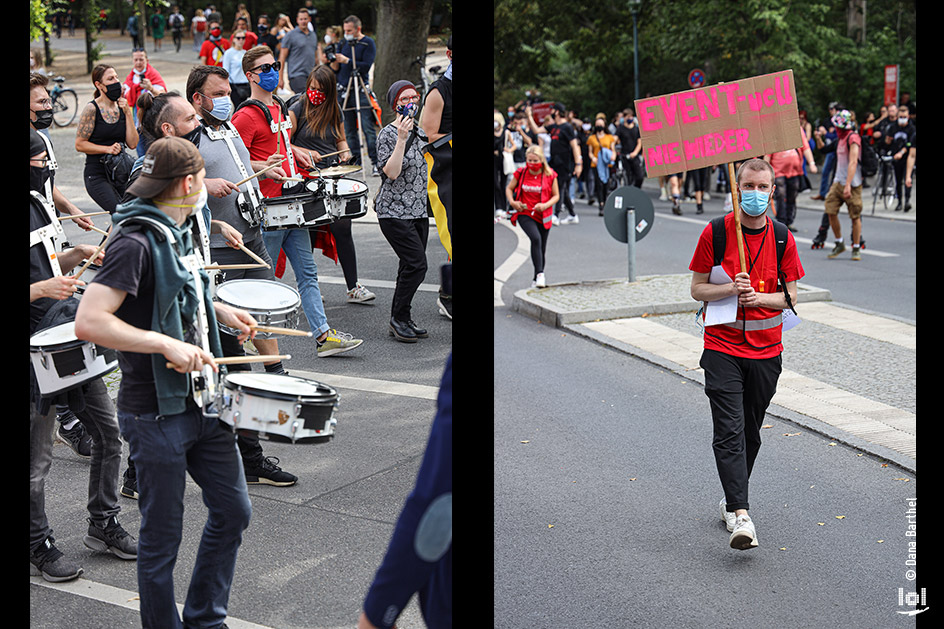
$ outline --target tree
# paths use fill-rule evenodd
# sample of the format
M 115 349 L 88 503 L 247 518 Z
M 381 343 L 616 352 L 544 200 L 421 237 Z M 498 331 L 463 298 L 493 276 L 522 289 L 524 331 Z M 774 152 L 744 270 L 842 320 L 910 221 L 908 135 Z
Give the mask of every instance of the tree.
M 376 32 L 377 52 L 374 68 L 373 88 L 381 107 L 383 124 L 390 123 L 395 117 L 386 100 L 386 91 L 395 81 L 403 79 L 411 81 L 416 85 L 421 83 L 420 69 L 411 63 L 417 57 L 425 57 L 433 4 L 433 0 L 378 0 L 377 28 Z

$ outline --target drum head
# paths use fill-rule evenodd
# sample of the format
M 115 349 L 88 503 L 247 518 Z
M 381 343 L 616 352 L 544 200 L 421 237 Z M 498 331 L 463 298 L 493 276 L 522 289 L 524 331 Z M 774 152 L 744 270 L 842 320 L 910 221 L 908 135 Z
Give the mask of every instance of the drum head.
M 239 372 L 226 375 L 226 382 L 231 385 L 262 396 L 272 395 L 277 396 L 311 398 L 323 397 L 336 398 L 338 393 L 331 387 L 316 381 L 289 375 L 249 372 Z
M 229 280 L 219 285 L 216 296 L 220 300 L 230 305 L 247 310 L 255 310 L 262 308 L 269 310 L 276 310 L 288 307 L 292 307 L 300 302 L 300 297 L 298 292 L 290 286 L 271 280 L 250 279 Z
M 336 180 L 336 188 L 338 196 L 346 197 L 351 196 L 358 196 L 367 193 L 368 188 L 365 182 L 359 181 L 354 179 L 341 177 Z
M 81 345 L 83 341 L 78 340 L 74 332 L 75 322 L 73 321 L 51 327 L 40 331 L 30 337 L 30 345 L 31 349 L 48 348 L 65 348 L 74 345 Z

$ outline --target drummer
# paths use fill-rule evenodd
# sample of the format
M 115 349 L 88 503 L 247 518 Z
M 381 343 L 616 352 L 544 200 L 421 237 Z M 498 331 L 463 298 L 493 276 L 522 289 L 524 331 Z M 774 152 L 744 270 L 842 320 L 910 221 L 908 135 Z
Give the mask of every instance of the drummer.
M 83 568 L 56 548 L 45 510 L 44 484 L 51 465 L 53 441 L 50 437 L 56 420 L 56 403 L 68 403 L 85 427 L 92 440 L 88 490 L 89 528 L 83 543 L 90 548 L 107 551 L 123 559 L 134 560 L 137 554 L 137 542 L 118 522 L 118 475 L 122 448 L 114 406 L 101 376 L 55 398 L 41 398 L 35 378 L 31 376 L 30 399 L 30 562 L 47 581 L 60 582 L 75 579 L 83 573 Z M 31 183 L 30 216 L 31 242 L 37 242 L 30 249 L 30 334 L 74 319 L 77 300 L 73 297 L 76 287 L 86 284 L 80 279 L 63 275 L 86 258 L 99 263 L 103 257 L 94 246 L 81 244 L 65 251 L 59 250 L 56 233 L 60 233 L 54 207 L 44 198 L 37 174 L 45 168 L 48 157 L 45 144 L 36 129 L 30 129 L 30 153 Z
M 249 337 L 255 320 L 246 312 L 212 300 L 206 283 L 198 294 L 193 277 L 177 256 L 193 254 L 191 214 L 198 210 L 205 174 L 203 158 L 193 144 L 178 137 L 165 137 L 150 144 L 141 174 L 129 190 L 137 199 L 117 207 L 113 222 L 151 220 L 160 227 L 121 226 L 110 242 L 103 266 L 83 295 L 76 318 L 76 337 L 118 350 L 122 376 L 118 397 L 118 421 L 136 467 L 139 491 L 141 553 L 138 557 L 138 586 L 142 622 L 144 627 L 179 627 L 181 622 L 175 602 L 173 571 L 182 534 L 183 504 L 187 473 L 204 491 L 203 499 L 209 512 L 182 617 L 185 626 L 220 626 L 226 618 L 226 608 L 242 534 L 250 521 L 251 507 L 241 461 L 233 445 L 234 436 L 215 418 L 205 416 L 191 395 L 189 373 L 208 365 L 218 372 L 214 357 L 221 355 L 217 321 L 241 331 L 239 341 Z M 211 351 L 190 342 L 201 327 L 209 330 L 206 342 Z
M 272 94 L 278 84 L 279 71 L 271 50 L 262 44 L 247 51 L 243 58 L 242 67 L 250 83 L 251 97 L 241 105 L 232 119 L 253 159 L 253 167 L 260 169 L 275 162 L 280 162 L 282 166 L 273 170 L 296 177 L 297 173 L 295 162 L 297 156 L 301 165 L 307 164 L 306 158 L 292 152 L 290 148 L 291 129 L 281 123 L 289 121 L 283 102 Z M 284 251 L 293 269 L 302 303 L 312 334 L 317 339 L 317 356 L 329 356 L 349 351 L 361 345 L 363 341 L 329 326 L 325 312 L 309 235 L 306 229 L 285 229 L 265 232 L 263 236 L 270 258 L 277 259 L 280 250 Z M 281 196 L 284 190 L 279 182 L 270 180 L 259 184 L 264 196 L 268 198 Z M 280 126 L 274 134 L 264 113 L 253 101 L 266 108 L 274 122 Z
M 253 172 L 249 153 L 236 128 L 230 120 L 231 110 L 229 74 L 221 67 L 203 65 L 194 67 L 189 75 L 186 87 L 187 99 L 200 125 L 197 132 L 190 131 L 185 134 L 198 147 L 207 171 L 205 182 L 208 194 L 207 204 L 213 220 L 228 223 L 241 234 L 244 246 L 267 263 L 270 267 L 224 271 L 224 281 L 239 279 L 258 279 L 274 281 L 273 264 L 264 243 L 260 226 L 249 222 L 237 206 L 241 195 L 254 208 L 261 207 L 260 179 L 271 178 L 279 180 L 285 175 L 278 167 L 238 187 L 233 183 L 243 180 Z M 276 457 L 265 457 L 257 436 L 240 434 L 237 441 L 243 460 L 247 482 L 251 484 L 265 484 L 282 487 L 293 485 L 298 480 L 296 476 L 279 468 Z M 248 254 L 231 248 L 225 234 L 210 233 L 210 249 L 212 262 L 222 265 L 252 264 L 256 262 Z M 220 333 L 221 345 L 225 356 L 244 355 L 244 350 L 233 335 Z M 277 339 L 254 338 L 253 343 L 262 355 L 279 355 Z M 266 372 L 285 374 L 281 361 L 262 363 Z M 181 131 L 190 125 L 182 123 L 177 128 Z M 249 366 L 233 366 L 238 370 Z
M 352 156 L 346 139 L 337 91 L 336 76 L 327 64 L 315 66 L 307 79 L 306 89 L 289 108 L 289 115 L 292 125 L 292 145 L 300 166 L 299 171 L 303 178 L 310 179 L 309 171 L 316 167 L 323 169 L 338 163 L 349 161 Z M 338 218 L 332 223 L 310 231 L 313 248 L 321 248 L 326 256 L 340 262 L 348 291 L 346 300 L 350 303 L 364 303 L 374 300 L 375 294 L 358 282 L 356 252 L 352 234 L 352 218 Z M 333 241 L 333 246 L 320 246 L 321 233 Z M 331 157 L 320 156 L 337 154 Z

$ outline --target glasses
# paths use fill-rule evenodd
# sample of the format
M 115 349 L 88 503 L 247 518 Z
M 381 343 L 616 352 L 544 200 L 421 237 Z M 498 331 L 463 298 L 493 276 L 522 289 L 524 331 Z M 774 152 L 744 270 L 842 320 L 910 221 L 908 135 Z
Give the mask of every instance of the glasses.
M 273 63 L 266 63 L 256 67 L 250 70 L 250 72 L 257 73 L 266 73 L 273 69 L 280 72 L 281 64 L 279 61 L 277 61 Z
M 417 96 L 409 97 L 403 97 L 398 100 L 398 103 L 405 104 L 407 104 L 413 102 L 419 102 L 420 98 L 419 95 L 415 95 Z

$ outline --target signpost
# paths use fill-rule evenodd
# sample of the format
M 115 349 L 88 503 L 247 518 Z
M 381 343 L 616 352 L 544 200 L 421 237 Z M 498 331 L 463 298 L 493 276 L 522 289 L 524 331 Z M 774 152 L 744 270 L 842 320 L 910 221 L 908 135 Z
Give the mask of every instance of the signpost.
M 886 65 L 884 69 L 884 94 L 883 105 L 898 104 L 899 80 L 899 65 Z
M 654 219 L 654 210 L 652 202 L 648 195 L 640 189 L 633 186 L 623 186 L 613 191 L 608 197 L 604 206 L 604 222 L 607 230 L 614 239 L 627 244 L 628 254 L 628 282 L 635 282 L 635 242 L 642 239 L 651 229 Z

